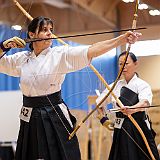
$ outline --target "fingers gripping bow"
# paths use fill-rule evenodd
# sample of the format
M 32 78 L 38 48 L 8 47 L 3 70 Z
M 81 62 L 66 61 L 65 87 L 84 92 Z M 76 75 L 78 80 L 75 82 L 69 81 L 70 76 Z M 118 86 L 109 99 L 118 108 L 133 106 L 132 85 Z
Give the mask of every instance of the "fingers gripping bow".
M 26 42 L 22 39 L 18 37 L 15 37 L 11 38 L 0 43 L 0 59 L 12 48 L 24 48 L 26 44 Z

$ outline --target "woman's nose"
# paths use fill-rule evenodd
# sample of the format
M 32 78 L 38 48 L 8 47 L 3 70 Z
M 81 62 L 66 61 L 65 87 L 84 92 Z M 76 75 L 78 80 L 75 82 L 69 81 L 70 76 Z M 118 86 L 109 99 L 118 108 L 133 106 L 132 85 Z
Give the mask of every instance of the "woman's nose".
M 52 31 L 50 30 L 48 30 L 47 33 L 47 35 L 52 35 Z

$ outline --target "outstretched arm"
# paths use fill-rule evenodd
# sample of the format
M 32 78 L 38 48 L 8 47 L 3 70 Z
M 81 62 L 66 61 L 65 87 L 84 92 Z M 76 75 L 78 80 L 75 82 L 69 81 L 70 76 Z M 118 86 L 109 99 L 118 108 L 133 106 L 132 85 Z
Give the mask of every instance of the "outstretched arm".
M 132 44 L 136 42 L 141 35 L 141 33 L 137 33 L 136 31 L 136 33 L 129 31 L 124 34 L 112 39 L 103 41 L 96 43 L 89 47 L 88 54 L 88 59 L 90 60 L 95 57 L 99 56 L 107 52 L 112 49 L 117 47 L 121 45 L 123 45 L 127 43 L 131 43 Z

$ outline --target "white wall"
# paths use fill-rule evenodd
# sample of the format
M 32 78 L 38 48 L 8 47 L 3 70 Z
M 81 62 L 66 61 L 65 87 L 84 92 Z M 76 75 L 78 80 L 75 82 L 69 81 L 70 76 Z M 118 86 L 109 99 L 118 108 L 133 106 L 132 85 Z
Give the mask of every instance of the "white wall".
M 1 142 L 8 141 L 13 141 L 17 140 L 17 138 L 19 127 L 19 115 L 22 104 L 22 95 L 20 91 L 10 91 L 8 92 L 0 92 L 0 140 Z
M 139 60 L 138 72 L 140 76 L 140 78 L 141 78 L 148 82 L 154 90 L 160 89 L 160 56 L 156 55 L 158 56 L 152 56 L 140 57 Z

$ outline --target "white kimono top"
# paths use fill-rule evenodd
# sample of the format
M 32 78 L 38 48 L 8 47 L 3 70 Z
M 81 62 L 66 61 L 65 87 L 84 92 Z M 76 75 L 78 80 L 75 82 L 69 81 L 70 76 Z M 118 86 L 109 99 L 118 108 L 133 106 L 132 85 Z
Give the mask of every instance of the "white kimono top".
M 61 86 L 65 78 L 66 73 L 72 72 L 78 70 L 79 70 L 85 67 L 89 64 L 89 61 L 87 57 L 87 54 L 89 46 L 80 46 L 76 47 L 66 46 L 59 46 L 61 47 L 48 48 L 44 50 L 37 56 L 35 54 L 33 50 L 32 52 L 26 51 L 18 52 L 13 55 L 6 56 L 6 55 L 1 59 L 0 60 L 0 72 L 3 73 L 13 76 L 18 77 L 20 77 L 20 86 L 22 93 L 26 96 L 40 96 L 54 93 L 61 90 Z
M 123 79 L 118 81 L 117 84 L 114 89 L 113 92 L 117 97 L 120 97 L 120 91 L 123 86 L 124 86 L 130 89 L 134 92 L 138 94 L 138 97 L 139 101 L 145 100 L 149 100 L 148 101 L 150 104 L 151 106 L 152 100 L 152 95 L 153 97 L 150 85 L 146 82 L 138 77 L 137 77 L 136 73 L 129 82 L 130 83 L 125 82 L 127 81 Z M 99 102 L 108 92 L 108 91 L 106 88 L 102 93 L 100 97 L 99 96 L 97 100 L 95 101 Z M 115 107 L 116 107 L 116 103 L 113 97 L 111 97 L 111 100 L 114 106 Z M 113 84 L 110 85 L 110 86 L 111 87 Z

